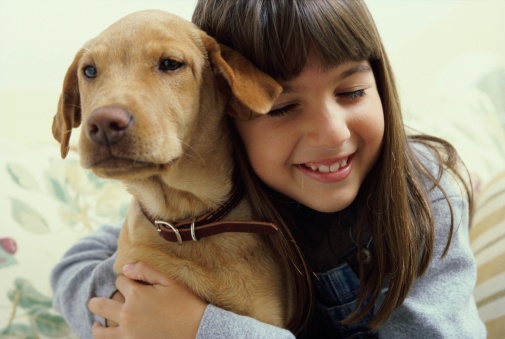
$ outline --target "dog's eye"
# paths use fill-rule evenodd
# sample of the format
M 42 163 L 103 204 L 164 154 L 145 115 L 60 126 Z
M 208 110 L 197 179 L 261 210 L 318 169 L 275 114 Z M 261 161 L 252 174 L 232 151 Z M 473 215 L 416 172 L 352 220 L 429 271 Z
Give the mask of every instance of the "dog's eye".
M 160 61 L 159 68 L 162 71 L 173 71 L 183 66 L 184 64 L 181 62 L 176 60 L 170 59 L 164 59 Z
M 84 75 L 88 78 L 95 78 L 97 75 L 97 71 L 96 67 L 92 66 L 86 66 L 83 70 Z

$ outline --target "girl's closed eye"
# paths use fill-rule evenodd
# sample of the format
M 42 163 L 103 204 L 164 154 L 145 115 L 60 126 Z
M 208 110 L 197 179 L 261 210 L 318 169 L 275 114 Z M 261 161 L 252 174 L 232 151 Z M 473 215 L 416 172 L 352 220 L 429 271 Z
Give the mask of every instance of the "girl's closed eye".
M 336 96 L 347 100 L 355 100 L 366 95 L 365 89 L 358 89 L 358 90 L 346 92 L 337 93 Z
M 268 116 L 273 117 L 279 117 L 283 116 L 287 114 L 291 111 L 295 109 L 298 106 L 295 104 L 290 104 L 285 106 L 269 111 L 267 114 Z

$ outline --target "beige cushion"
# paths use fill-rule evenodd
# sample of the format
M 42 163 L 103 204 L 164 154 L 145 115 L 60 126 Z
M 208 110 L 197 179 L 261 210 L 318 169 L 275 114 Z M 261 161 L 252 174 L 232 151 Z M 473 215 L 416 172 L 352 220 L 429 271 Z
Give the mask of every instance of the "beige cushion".
M 477 285 L 474 293 L 481 318 L 486 324 L 488 332 L 488 338 L 505 338 L 505 170 L 490 181 L 478 195 L 476 200 L 475 213 L 470 235 L 472 249 L 476 257 L 478 272 Z

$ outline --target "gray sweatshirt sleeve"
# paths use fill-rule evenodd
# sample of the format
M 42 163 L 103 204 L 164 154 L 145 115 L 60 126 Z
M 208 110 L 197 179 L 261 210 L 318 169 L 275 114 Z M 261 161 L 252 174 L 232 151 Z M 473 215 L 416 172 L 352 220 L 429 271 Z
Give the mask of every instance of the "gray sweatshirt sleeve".
M 286 330 L 267 324 L 258 321 L 252 318 L 241 316 L 231 312 L 209 305 L 205 312 L 197 334 L 197 339 L 219 339 L 224 338 L 245 339 L 249 338 L 266 339 L 291 339 L 295 338 L 293 334 Z
M 96 296 L 109 298 L 116 290 L 115 283 L 116 277 L 113 271 L 113 267 L 119 232 L 120 227 L 104 226 L 92 234 L 82 239 L 67 251 L 64 256 L 51 272 L 51 284 L 53 291 L 53 304 L 76 334 L 81 338 L 91 338 L 91 328 L 93 323 L 97 321 L 104 324 L 104 319 L 96 316 L 89 311 L 87 306 L 89 299 Z
M 92 338 L 91 333 L 92 324 L 97 321 L 104 324 L 104 319 L 96 316 L 89 311 L 87 306 L 89 299 L 96 296 L 109 298 L 116 290 L 115 283 L 116 277 L 113 271 L 113 267 L 119 232 L 119 227 L 104 226 L 91 235 L 84 238 L 67 251 L 63 258 L 54 268 L 51 275 L 54 307 L 58 310 L 79 338 Z M 210 305 L 205 312 L 200 325 L 197 338 L 295 338 L 290 332 L 258 321 L 252 318 L 241 316 Z
M 434 209 L 435 225 L 435 238 L 434 253 L 429 267 L 425 273 L 417 279 L 403 304 L 397 308 L 379 332 L 380 338 L 406 338 L 410 339 L 423 338 L 436 339 L 440 338 L 477 339 L 486 337 L 485 326 L 479 317 L 473 295 L 473 291 L 476 280 L 476 266 L 469 242 L 469 226 L 468 205 L 460 190 L 449 175 L 445 174 L 441 182 L 444 189 L 450 198 L 454 215 L 454 232 L 449 250 L 443 258 L 442 255 L 447 242 L 450 229 L 450 214 L 449 207 L 440 190 L 434 189 L 430 194 L 430 200 Z

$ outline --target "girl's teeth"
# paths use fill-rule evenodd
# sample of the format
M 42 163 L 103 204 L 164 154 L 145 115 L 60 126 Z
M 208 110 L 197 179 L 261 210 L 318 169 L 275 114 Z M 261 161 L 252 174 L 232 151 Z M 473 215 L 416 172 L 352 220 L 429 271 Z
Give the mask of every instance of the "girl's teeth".
M 328 173 L 330 172 L 330 166 L 322 165 L 320 166 L 319 166 L 318 170 L 319 172 Z
M 331 165 L 329 169 L 330 169 L 330 172 L 336 172 L 338 169 L 339 171 L 340 165 L 341 164 L 337 163 L 332 165 Z
M 318 171 L 324 173 L 334 172 L 338 171 L 341 167 L 343 167 L 347 165 L 348 158 L 345 158 L 345 159 L 330 166 L 324 165 L 316 166 L 312 165 L 310 166 L 311 170 L 316 171 Z

